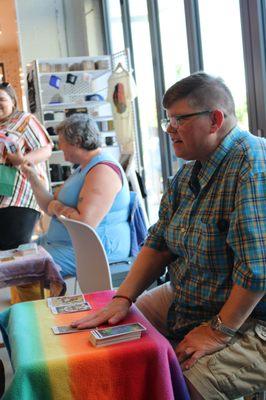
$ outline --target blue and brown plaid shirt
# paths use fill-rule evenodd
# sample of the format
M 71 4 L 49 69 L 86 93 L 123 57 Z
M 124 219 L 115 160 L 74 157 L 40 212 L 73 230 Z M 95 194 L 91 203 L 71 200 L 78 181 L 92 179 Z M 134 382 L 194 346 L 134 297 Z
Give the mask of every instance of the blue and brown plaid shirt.
M 219 312 L 229 296 L 233 283 L 252 291 L 266 291 L 266 141 L 238 128 L 234 128 L 225 138 L 208 161 L 202 164 L 197 161 L 187 163 L 174 177 L 161 201 L 158 222 L 150 228 L 148 238 L 144 245 L 160 251 L 167 248 L 177 257 L 169 266 L 170 279 L 175 291 L 175 298 L 168 315 L 170 337 L 179 340 L 191 329 Z M 266 319 L 266 300 L 265 295 L 253 312 L 259 319 Z

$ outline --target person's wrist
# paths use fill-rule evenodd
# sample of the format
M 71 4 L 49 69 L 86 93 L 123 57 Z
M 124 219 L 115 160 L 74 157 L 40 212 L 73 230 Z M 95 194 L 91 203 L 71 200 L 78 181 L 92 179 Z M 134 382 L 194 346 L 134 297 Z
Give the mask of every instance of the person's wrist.
M 224 324 L 224 323 L 221 319 L 220 315 L 218 314 L 219 315 L 215 315 L 210 322 L 210 326 L 214 333 L 219 333 L 219 336 L 223 337 L 227 337 L 231 338 L 234 337 L 237 332 L 237 329 L 235 329 Z
M 209 327 L 211 332 L 211 336 L 214 337 L 216 341 L 222 344 L 227 344 L 232 340 L 232 336 L 227 335 L 224 333 L 214 329 L 210 327 Z
M 125 295 L 121 295 L 117 294 L 118 295 L 114 295 L 112 298 L 114 301 L 115 299 L 123 302 L 127 302 L 129 306 L 130 307 L 133 303 L 134 301 L 129 297 Z

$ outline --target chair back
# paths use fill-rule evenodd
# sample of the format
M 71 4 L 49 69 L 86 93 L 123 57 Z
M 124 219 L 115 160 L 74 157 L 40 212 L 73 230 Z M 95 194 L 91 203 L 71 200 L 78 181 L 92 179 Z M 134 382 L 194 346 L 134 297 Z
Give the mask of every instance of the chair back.
M 112 289 L 112 283 L 108 260 L 106 256 L 105 250 L 98 235 L 94 229 L 85 223 L 67 218 L 61 215 L 58 219 L 64 224 L 71 238 L 73 246 L 75 252 L 77 277 L 80 288 L 83 293 L 88 293 L 94 291 L 99 291 Z

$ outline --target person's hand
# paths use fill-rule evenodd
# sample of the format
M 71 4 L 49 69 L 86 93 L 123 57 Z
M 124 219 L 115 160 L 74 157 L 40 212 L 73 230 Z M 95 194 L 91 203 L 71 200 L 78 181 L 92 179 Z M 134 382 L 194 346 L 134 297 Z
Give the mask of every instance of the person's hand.
M 48 206 L 48 210 L 47 210 L 49 215 L 54 215 L 58 217 L 59 216 L 63 213 L 66 207 L 66 206 L 59 201 L 57 200 L 51 200 Z
M 129 311 L 130 306 L 128 301 L 124 299 L 116 298 L 118 299 L 113 299 L 111 303 L 110 303 L 105 307 L 95 312 L 90 312 L 86 317 L 76 320 L 71 323 L 71 326 L 79 329 L 90 328 L 96 327 L 102 324 L 107 322 L 112 325 L 116 324 L 125 318 Z
M 73 215 L 77 214 L 77 213 L 76 209 L 69 207 L 65 207 L 62 211 L 61 215 L 65 216 L 67 218 L 72 219 L 73 217 Z
M 38 179 L 38 175 L 35 167 L 33 163 L 29 162 L 25 162 L 27 163 L 23 163 L 20 168 L 21 168 L 21 170 L 26 177 L 27 179 L 31 181 L 33 179 Z
M 14 166 L 18 166 L 22 165 L 25 161 L 23 155 L 19 146 L 17 146 L 17 151 L 14 153 L 12 153 L 8 152 L 6 156 L 6 160 L 12 164 Z
M 222 332 L 214 331 L 209 325 L 205 324 L 197 327 L 190 331 L 178 345 L 175 350 L 179 361 L 183 370 L 186 370 L 190 368 L 195 364 L 197 360 L 208 354 L 211 354 L 215 352 L 224 348 L 230 342 L 231 338 L 221 333 Z

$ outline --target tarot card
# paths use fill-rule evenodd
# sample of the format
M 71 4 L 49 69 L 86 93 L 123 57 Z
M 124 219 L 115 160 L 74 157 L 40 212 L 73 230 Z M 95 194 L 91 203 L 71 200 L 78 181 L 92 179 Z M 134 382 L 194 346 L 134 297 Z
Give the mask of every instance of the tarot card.
M 11 256 L 7 257 L 0 258 L 0 262 L 7 262 L 15 260 L 15 257 Z
M 130 323 L 132 324 L 127 324 L 109 327 L 107 328 L 98 329 L 94 330 L 97 334 L 97 336 L 101 339 L 105 339 L 117 336 L 134 333 L 144 331 L 147 329 L 144 326 L 139 323 Z
M 47 303 L 49 307 L 55 307 L 69 305 L 86 303 L 83 295 L 82 294 L 78 294 L 78 295 L 67 296 L 61 297 L 55 297 L 49 298 L 47 299 Z
M 72 326 L 68 325 L 66 326 L 54 326 L 51 328 L 54 334 L 61 334 L 74 333 L 78 333 L 84 331 L 88 331 L 88 329 L 82 329 L 73 328 Z
M 71 313 L 85 311 L 92 309 L 89 303 L 85 302 L 86 303 L 75 303 L 71 305 L 63 305 L 55 307 L 53 305 L 51 308 L 52 313 L 56 314 L 65 313 Z

